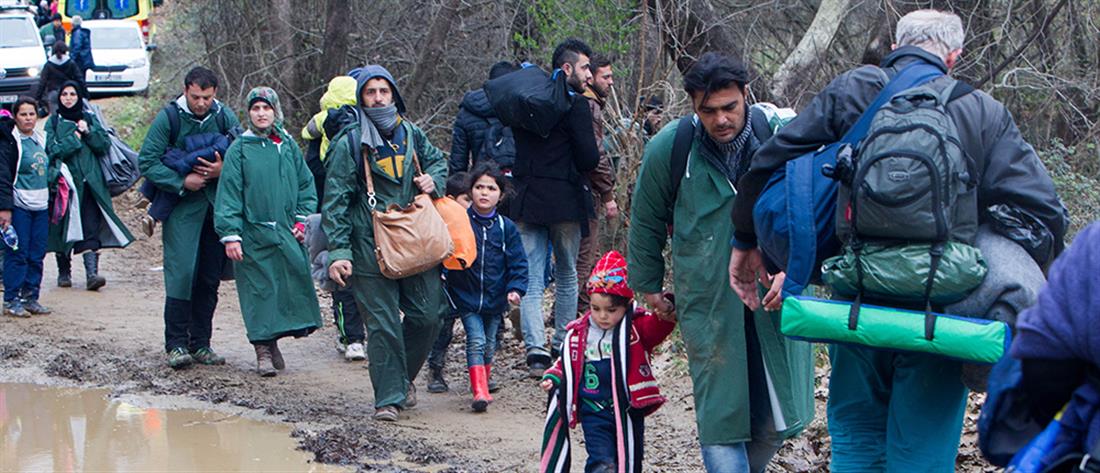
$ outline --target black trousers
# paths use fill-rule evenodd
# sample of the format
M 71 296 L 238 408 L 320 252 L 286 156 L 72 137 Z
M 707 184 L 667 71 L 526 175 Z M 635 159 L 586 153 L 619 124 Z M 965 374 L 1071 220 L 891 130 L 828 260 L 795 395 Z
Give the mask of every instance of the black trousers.
M 218 290 L 222 273 L 227 260 L 223 246 L 214 230 L 213 221 L 213 208 L 207 211 L 202 227 L 190 301 L 166 297 L 164 316 L 165 320 L 165 347 L 167 352 L 180 347 L 193 352 L 201 348 L 209 347 L 212 330 L 212 320 L 218 300 Z
M 340 340 L 346 344 L 357 343 L 362 343 L 365 339 L 365 330 L 364 321 L 355 302 L 354 294 L 349 286 L 345 288 L 340 288 L 333 292 L 333 301 L 334 321 L 341 335 Z

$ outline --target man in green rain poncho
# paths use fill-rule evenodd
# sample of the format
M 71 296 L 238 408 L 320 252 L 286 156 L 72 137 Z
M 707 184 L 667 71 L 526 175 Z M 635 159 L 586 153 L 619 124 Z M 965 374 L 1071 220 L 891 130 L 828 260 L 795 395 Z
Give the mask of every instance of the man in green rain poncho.
M 302 337 L 321 327 L 320 312 L 310 273 L 309 257 L 303 244 L 305 219 L 317 207 L 313 179 L 296 143 L 283 128 L 283 115 L 276 91 L 266 87 L 256 87 L 248 95 L 247 129 L 226 151 L 215 207 L 215 229 L 224 244 L 227 257 L 236 262 L 237 289 L 249 341 L 255 347 L 258 374 L 273 376 L 286 365 L 277 344 L 278 339 L 289 336 Z
M 225 360 L 211 349 L 212 318 L 217 305 L 220 280 L 228 262 L 213 226 L 213 206 L 222 165 L 222 157 L 216 154 L 202 158 L 189 174 L 183 177 L 160 160 L 170 148 L 183 148 L 184 139 L 192 135 L 221 134 L 240 124 L 233 111 L 215 99 L 219 82 L 214 72 L 202 67 L 195 67 L 185 76 L 183 94 L 157 114 L 146 136 L 139 155 L 139 166 L 143 176 L 160 190 L 180 195 L 180 200 L 163 224 L 162 237 L 166 298 L 164 315 L 167 362 L 173 368 L 184 368 L 195 362 L 211 365 L 224 364 Z
M 779 312 L 748 311 L 728 285 L 727 270 L 733 229 L 729 222 L 730 210 L 737 196 L 733 183 L 746 170 L 753 152 L 761 145 L 749 122 L 746 89 L 748 73 L 741 60 L 708 52 L 683 76 L 696 114 L 691 150 L 677 191 L 673 184 L 672 149 L 678 126 L 692 126 L 675 120 L 647 144 L 632 202 L 628 254 L 631 287 L 659 312 L 673 310 L 661 297 L 665 268 L 663 256 L 669 224 L 673 224 L 671 249 L 677 313 L 692 377 L 698 435 L 707 472 L 762 472 L 783 441 L 804 429 L 813 418 L 813 369 L 811 345 L 785 339 L 779 330 Z
M 329 277 L 342 286 L 350 279 L 358 308 L 366 320 L 368 360 L 377 420 L 396 421 L 400 409 L 416 405 L 415 390 L 412 383 L 426 359 L 439 330 L 446 307 L 442 288 L 440 266 L 400 280 L 387 279 L 381 273 L 376 259 L 370 204 L 367 199 L 365 172 L 371 172 L 376 193 L 376 209 L 381 210 L 393 205 L 406 206 L 421 192 L 441 198 L 447 175 L 447 165 L 442 153 L 430 143 L 423 131 L 404 118 L 405 107 L 393 77 L 382 66 L 370 65 L 351 72 L 358 81 L 358 123 L 347 127 L 332 139 L 329 150 L 323 212 L 323 228 L 329 239 Z M 418 174 L 414 156 L 424 173 Z

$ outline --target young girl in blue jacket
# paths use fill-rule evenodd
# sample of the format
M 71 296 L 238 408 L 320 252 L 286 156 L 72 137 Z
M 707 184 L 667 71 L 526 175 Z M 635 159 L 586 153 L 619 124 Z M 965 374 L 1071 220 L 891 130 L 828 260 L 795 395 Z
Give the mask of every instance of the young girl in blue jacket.
M 470 173 L 469 195 L 471 202 L 468 213 L 478 243 L 477 258 L 471 267 L 462 271 L 447 271 L 447 289 L 456 307 L 466 333 L 466 356 L 473 398 L 472 407 L 475 412 L 485 412 L 492 399 L 487 388 L 498 331 L 508 304 L 518 305 L 527 288 L 528 282 L 527 258 L 515 223 L 497 212 L 497 205 L 511 192 L 510 181 L 492 161 L 484 161 L 477 164 Z

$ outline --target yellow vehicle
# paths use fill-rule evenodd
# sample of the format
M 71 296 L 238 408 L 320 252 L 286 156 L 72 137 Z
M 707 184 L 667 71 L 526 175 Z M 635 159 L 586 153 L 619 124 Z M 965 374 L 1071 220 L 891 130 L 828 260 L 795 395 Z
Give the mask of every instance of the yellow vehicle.
M 67 31 L 71 31 L 71 18 L 78 15 L 85 19 L 131 19 L 138 22 L 145 43 L 149 45 L 153 30 L 153 26 L 150 18 L 155 4 L 160 3 L 153 0 L 59 0 L 58 11 L 61 15 L 64 27 Z

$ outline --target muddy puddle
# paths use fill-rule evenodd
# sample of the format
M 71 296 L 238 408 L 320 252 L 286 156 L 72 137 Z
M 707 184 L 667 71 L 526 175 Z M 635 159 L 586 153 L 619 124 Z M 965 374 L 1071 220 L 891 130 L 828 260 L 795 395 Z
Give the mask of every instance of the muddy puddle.
M 215 411 L 142 407 L 121 400 L 109 400 L 107 390 L 47 387 L 33 384 L 0 383 L 0 471 L 111 472 L 258 471 L 269 472 L 323 472 L 350 471 L 333 466 L 310 463 L 312 455 L 295 449 L 296 441 L 290 437 L 290 427 L 274 423 L 261 422 Z

